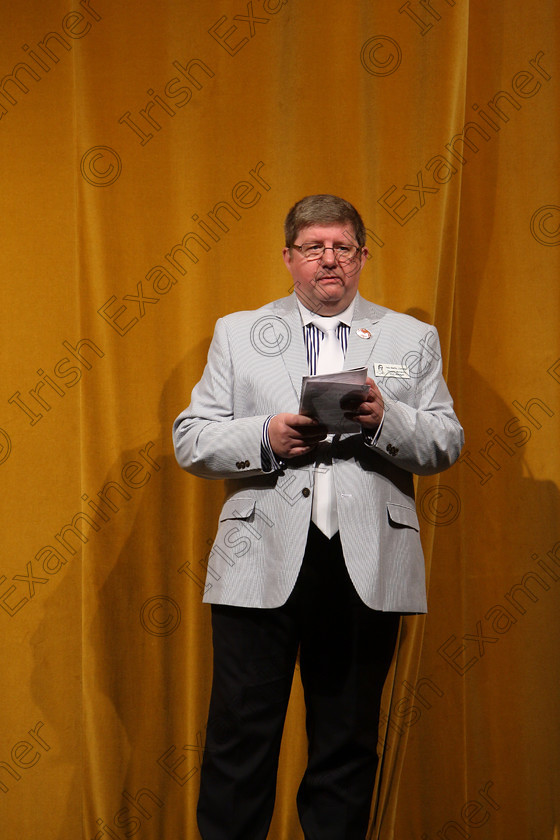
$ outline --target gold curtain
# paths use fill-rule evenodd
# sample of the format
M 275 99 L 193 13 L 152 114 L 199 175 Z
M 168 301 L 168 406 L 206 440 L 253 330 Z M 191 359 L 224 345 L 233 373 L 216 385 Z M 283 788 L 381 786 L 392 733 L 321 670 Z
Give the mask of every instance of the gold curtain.
M 82 0 L 4 2 L 0 77 L 3 363 L 0 447 L 4 546 L 0 572 L 2 711 L 0 730 L 0 803 L 3 839 L 196 838 L 195 810 L 211 670 L 209 607 L 201 605 L 202 582 L 223 488 L 181 473 L 173 458 L 169 429 L 202 371 L 215 319 L 232 310 L 254 308 L 291 290 L 281 258 L 283 216 L 296 199 L 313 192 L 334 192 L 354 202 L 366 220 L 371 257 L 361 280 L 365 297 L 436 324 L 441 334 L 446 375 L 467 437 L 461 461 L 445 474 L 417 482 L 429 582 L 429 616 L 406 618 L 385 699 L 380 734 L 382 773 L 374 804 L 372 839 L 559 840 L 559 624 L 560 562 L 558 413 L 560 409 L 559 272 L 560 254 L 558 4 L 552 0 L 487 3 L 477 0 L 410 0 L 312 3 L 308 0 L 231 0 L 213 3 Z M 305 757 L 301 690 L 296 676 L 283 747 L 272 840 L 301 838 L 293 800 Z

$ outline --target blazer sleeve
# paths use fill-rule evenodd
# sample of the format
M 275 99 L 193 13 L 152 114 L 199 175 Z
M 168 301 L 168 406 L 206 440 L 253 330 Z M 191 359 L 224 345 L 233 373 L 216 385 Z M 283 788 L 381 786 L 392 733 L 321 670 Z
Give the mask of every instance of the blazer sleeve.
M 411 378 L 402 382 L 394 381 L 399 390 L 397 395 L 388 385 L 379 383 L 385 401 L 385 414 L 379 436 L 370 447 L 402 469 L 420 475 L 431 475 L 447 469 L 457 460 L 464 442 L 464 432 L 453 409 L 453 401 L 443 377 L 440 345 L 436 327 L 429 326 L 430 342 L 424 341 L 417 344 L 423 351 L 416 355 L 415 362 L 411 367 Z
M 235 478 L 254 473 L 262 474 L 261 447 L 264 423 L 269 415 L 240 417 L 235 417 L 235 372 L 226 319 L 218 319 L 202 378 L 193 390 L 190 404 L 176 419 L 173 426 L 173 440 L 177 461 L 182 468 L 198 476 L 214 479 Z

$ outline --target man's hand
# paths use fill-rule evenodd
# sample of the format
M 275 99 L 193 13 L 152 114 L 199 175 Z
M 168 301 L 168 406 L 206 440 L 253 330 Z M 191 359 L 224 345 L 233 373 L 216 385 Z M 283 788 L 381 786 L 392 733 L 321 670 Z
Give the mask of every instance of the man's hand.
M 269 441 L 273 451 L 278 457 L 288 459 L 307 454 L 314 449 L 321 440 L 325 439 L 327 433 L 325 427 L 320 425 L 317 420 L 301 415 L 286 413 L 282 413 L 272 416 L 268 428 Z
M 359 405 L 353 407 L 352 410 L 346 413 L 347 418 L 359 423 L 365 431 L 370 432 L 375 431 L 378 427 L 382 419 L 384 411 L 384 403 L 382 395 L 379 389 L 373 380 L 368 377 L 365 384 L 369 385 L 369 389 L 362 400 Z

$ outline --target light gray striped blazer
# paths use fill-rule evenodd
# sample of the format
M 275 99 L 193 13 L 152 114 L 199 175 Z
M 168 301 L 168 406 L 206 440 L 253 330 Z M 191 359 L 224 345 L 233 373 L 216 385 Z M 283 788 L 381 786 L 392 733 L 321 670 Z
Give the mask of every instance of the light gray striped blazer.
M 301 565 L 311 516 L 314 459 L 310 456 L 289 460 L 283 472 L 262 472 L 261 447 L 263 424 L 269 415 L 284 412 L 298 413 L 302 377 L 308 373 L 301 320 L 294 294 L 253 311 L 236 312 L 217 321 L 203 377 L 193 390 L 190 406 L 177 417 L 173 429 L 176 457 L 181 467 L 198 476 L 225 480 L 226 496 L 219 520 L 217 535 L 209 556 L 205 602 L 268 608 L 282 605 L 291 593 Z M 341 541 L 348 572 L 361 599 L 372 608 L 385 611 L 422 612 L 426 610 L 425 573 L 415 504 L 412 474 L 433 474 L 450 467 L 459 455 L 463 440 L 463 431 L 453 411 L 453 403 L 442 376 L 441 354 L 436 328 L 367 301 L 357 295 L 344 368 L 366 366 L 385 397 L 385 417 L 376 445 L 366 445 L 360 430 L 335 437 L 331 445 Z M 409 378 L 386 374 L 385 365 L 406 367 Z

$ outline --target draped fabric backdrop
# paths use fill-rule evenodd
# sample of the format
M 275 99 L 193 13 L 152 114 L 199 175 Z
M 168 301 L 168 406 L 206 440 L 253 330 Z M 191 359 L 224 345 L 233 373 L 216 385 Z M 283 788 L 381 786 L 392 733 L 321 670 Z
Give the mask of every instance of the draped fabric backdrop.
M 558 414 L 560 410 L 559 259 L 560 253 L 558 4 L 552 0 L 402 0 L 312 3 L 308 0 L 225 0 L 215 2 L 72 0 L 21 0 L 3 7 L 0 82 L 3 362 L 0 432 L 4 548 L 0 568 L 2 715 L 0 726 L 0 809 L 3 840 L 99 840 L 103 838 L 161 840 L 196 837 L 195 809 L 211 673 L 210 609 L 200 603 L 223 487 L 181 473 L 172 454 L 170 428 L 201 374 L 216 318 L 232 310 L 255 308 L 290 291 L 290 278 L 281 261 L 283 216 L 295 201 L 308 193 L 331 192 L 349 198 L 364 214 L 371 256 L 361 279 L 365 297 L 438 325 L 444 368 L 467 439 L 461 459 L 449 472 L 417 481 L 429 586 L 429 616 L 406 616 L 384 701 L 379 743 L 382 769 L 370 836 L 382 840 L 559 840 L 560 559 Z M 303 702 L 296 673 L 282 753 L 272 840 L 301 838 L 293 800 L 304 765 Z

